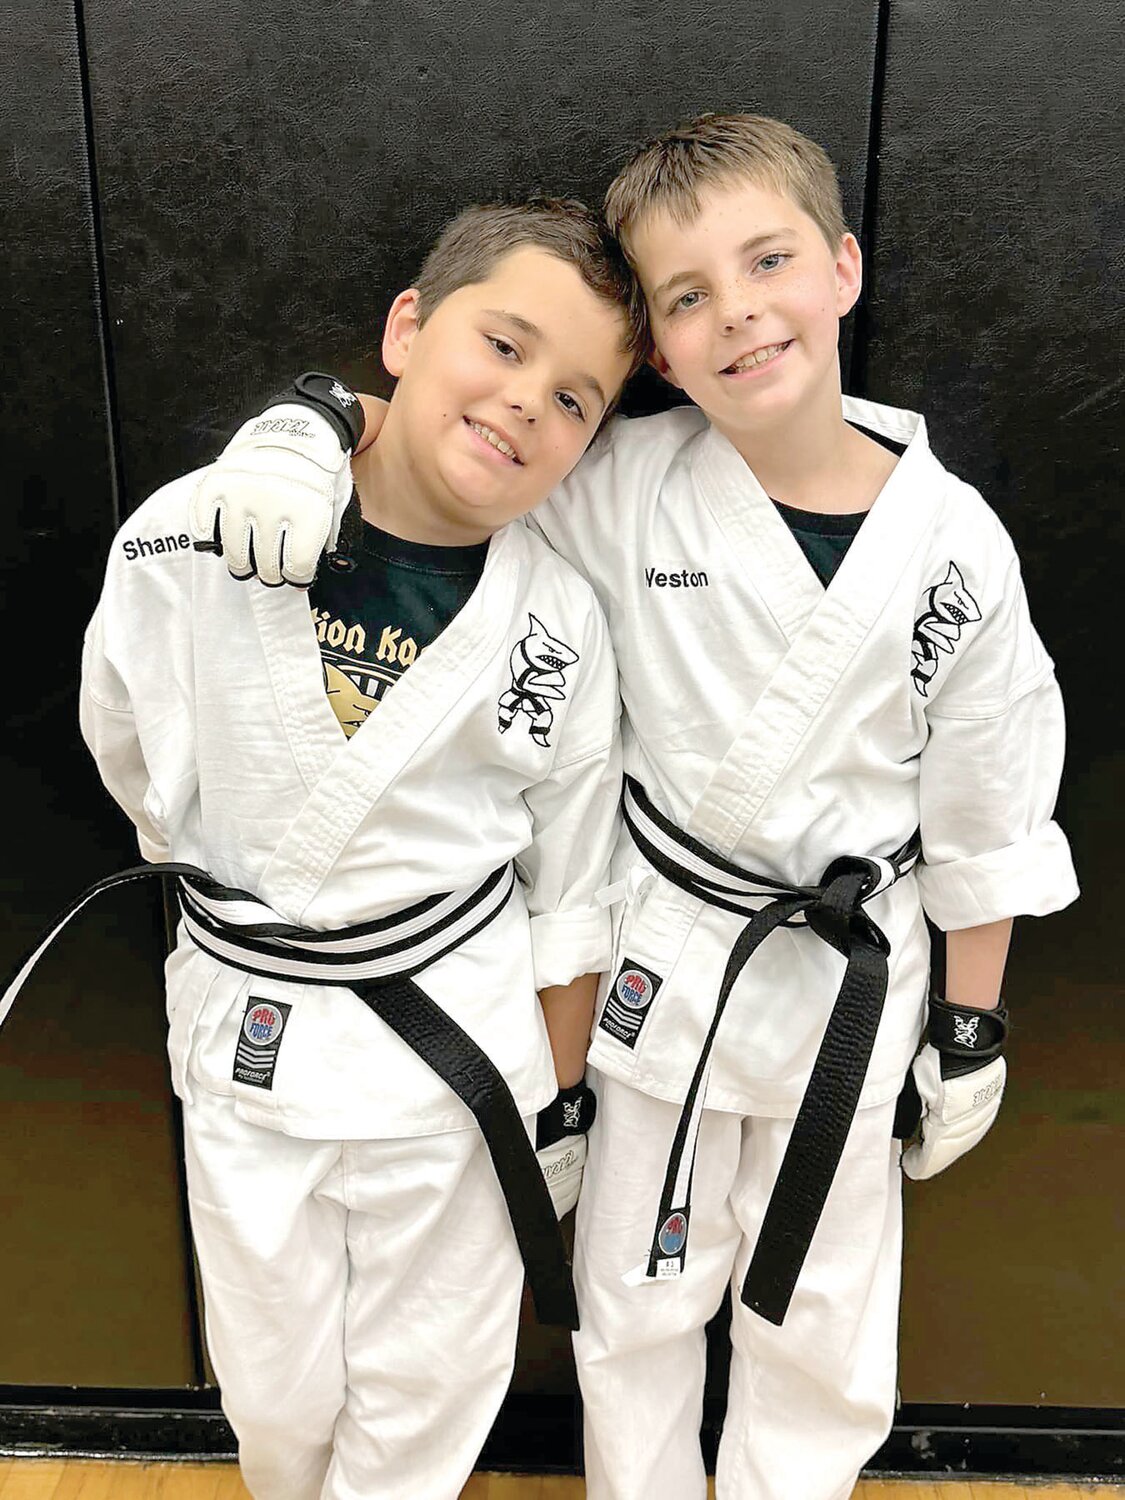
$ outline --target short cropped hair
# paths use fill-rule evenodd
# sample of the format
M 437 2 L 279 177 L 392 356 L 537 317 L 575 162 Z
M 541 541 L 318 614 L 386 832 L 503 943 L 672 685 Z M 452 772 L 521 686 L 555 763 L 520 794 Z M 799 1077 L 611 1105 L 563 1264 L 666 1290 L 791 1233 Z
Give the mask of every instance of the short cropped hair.
M 700 213 L 700 189 L 710 186 L 731 186 L 740 180 L 768 187 L 791 199 L 815 222 L 834 252 L 847 230 L 835 167 L 820 146 L 787 124 L 768 117 L 745 113 L 719 114 L 704 114 L 661 135 L 638 150 L 610 184 L 605 201 L 606 225 L 628 251 L 630 233 L 653 212 L 666 211 L 679 224 L 688 224 Z
M 600 219 L 579 200 L 538 197 L 520 203 L 475 205 L 464 210 L 446 225 L 428 254 L 416 281 L 419 315 L 423 322 L 442 300 L 463 287 L 486 280 L 498 262 L 511 251 L 526 246 L 541 248 L 577 270 L 588 289 L 620 311 L 625 323 L 621 349 L 632 357 L 631 374 L 643 360 L 649 347 L 644 300 L 628 262 Z

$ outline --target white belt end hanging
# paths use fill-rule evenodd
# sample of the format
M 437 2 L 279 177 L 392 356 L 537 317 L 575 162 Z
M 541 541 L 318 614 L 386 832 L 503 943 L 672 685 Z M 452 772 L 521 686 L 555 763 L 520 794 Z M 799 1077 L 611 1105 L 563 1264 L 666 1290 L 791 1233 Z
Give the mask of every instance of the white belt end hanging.
M 595 892 L 595 899 L 600 907 L 607 908 L 621 903 L 632 904 L 655 879 L 654 872 L 644 864 L 634 863 L 623 878 Z
M 595 899 L 599 907 L 607 909 L 622 902 L 626 897 L 627 882 L 623 879 L 599 889 L 595 894 Z

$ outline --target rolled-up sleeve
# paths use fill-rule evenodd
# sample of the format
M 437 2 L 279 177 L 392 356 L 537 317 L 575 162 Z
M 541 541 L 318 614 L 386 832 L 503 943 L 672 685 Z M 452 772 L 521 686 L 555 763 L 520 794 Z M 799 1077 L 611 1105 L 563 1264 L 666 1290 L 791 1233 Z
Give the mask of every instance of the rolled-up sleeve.
M 570 705 L 551 774 L 523 794 L 533 820 L 533 841 L 517 862 L 529 910 L 536 988 L 566 984 L 582 974 L 604 971 L 613 957 L 610 913 L 597 901 L 597 894 L 606 884 L 616 833 L 621 783 L 617 675 L 605 620 L 591 593 L 589 597 L 590 612 L 582 656 L 582 686 Z
M 926 915 L 942 930 L 958 930 L 1021 915 L 1043 915 L 1071 904 L 1079 891 L 1067 839 L 1053 817 L 1063 763 L 1065 734 L 1062 700 L 1051 661 L 1032 626 L 1016 557 L 1004 535 L 1003 585 L 996 602 L 926 713 L 930 732 L 920 765 L 920 816 L 924 861 L 917 874 Z

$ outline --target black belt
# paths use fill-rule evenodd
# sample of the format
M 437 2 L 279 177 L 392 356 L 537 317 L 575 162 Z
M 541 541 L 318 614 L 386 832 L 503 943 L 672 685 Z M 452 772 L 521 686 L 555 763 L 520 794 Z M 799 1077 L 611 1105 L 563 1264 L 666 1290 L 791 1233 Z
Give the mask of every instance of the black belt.
M 782 1324 L 834 1176 L 858 1103 L 887 991 L 889 943 L 881 930 L 862 910 L 862 905 L 910 870 L 921 853 L 918 833 L 887 858 L 844 857 L 831 861 L 817 886 L 795 886 L 750 873 L 714 854 L 657 811 L 636 779 L 627 776 L 623 806 L 626 825 L 643 858 L 666 880 L 709 905 L 750 917 L 731 949 L 709 1027 L 676 1129 L 647 1266 L 640 1268 L 641 1276 L 660 1279 L 678 1276 L 685 1262 L 690 1214 L 691 1181 L 714 1039 L 734 983 L 759 945 L 779 926 L 805 924 L 848 962 L 765 1214 L 741 1293 L 741 1301 L 772 1324 Z
M 195 944 L 222 963 L 256 976 L 350 988 L 450 1087 L 472 1112 L 484 1137 L 503 1193 L 541 1323 L 578 1327 L 573 1288 L 556 1217 L 531 1144 L 508 1086 L 488 1056 L 411 977 L 452 951 L 492 921 L 510 897 L 516 875 L 510 864 L 495 871 L 472 891 L 436 895 L 384 918 L 324 933 L 286 923 L 250 893 L 219 885 L 202 869 L 183 863 L 136 866 L 93 884 L 53 921 L 0 996 L 0 1025 L 36 962 L 60 931 L 94 897 L 117 886 L 148 878 L 177 879 L 185 927 Z

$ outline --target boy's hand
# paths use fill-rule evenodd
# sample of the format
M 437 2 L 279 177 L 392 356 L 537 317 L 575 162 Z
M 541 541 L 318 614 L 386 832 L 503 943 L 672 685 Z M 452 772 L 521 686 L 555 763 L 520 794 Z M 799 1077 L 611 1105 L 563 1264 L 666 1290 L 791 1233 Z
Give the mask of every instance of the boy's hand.
M 596 1115 L 596 1097 L 582 1081 L 558 1092 L 554 1101 L 540 1112 L 537 1118 L 536 1154 L 558 1218 L 575 1206 L 579 1195 L 587 1148 L 585 1136 Z
M 264 585 L 310 587 L 324 547 L 335 544 L 341 518 L 352 494 L 349 455 L 363 433 L 364 421 L 360 399 L 333 377 L 310 373 L 295 381 L 293 400 L 275 404 L 245 424 L 198 483 L 189 508 L 189 523 L 197 548 L 222 554 L 233 577 L 242 580 L 257 576 Z
M 896 1119 L 896 1134 L 911 1135 L 912 1128 L 902 1128 L 902 1113 L 910 1110 L 910 1095 L 913 1090 L 915 1122 L 920 1111 L 920 1139 L 903 1153 L 902 1166 L 906 1176 L 916 1180 L 931 1178 L 976 1145 L 989 1130 L 999 1110 L 1006 1079 L 1006 1065 L 1001 1054 L 1008 1027 L 1006 1009 L 981 1010 L 951 1005 L 936 997 L 930 1001 L 929 1038 L 912 1065 Z

